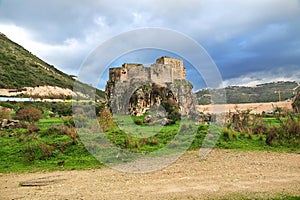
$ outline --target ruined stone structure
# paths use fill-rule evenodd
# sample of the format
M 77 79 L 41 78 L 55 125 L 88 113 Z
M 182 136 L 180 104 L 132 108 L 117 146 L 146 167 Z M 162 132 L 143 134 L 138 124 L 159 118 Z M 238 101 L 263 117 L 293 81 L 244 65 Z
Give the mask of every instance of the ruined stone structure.
M 181 114 L 186 115 L 195 109 L 192 91 L 193 85 L 186 80 L 186 72 L 182 60 L 177 59 L 164 56 L 156 60 L 156 63 L 146 67 L 141 64 L 132 64 L 126 63 L 121 66 L 123 67 L 113 68 L 109 68 L 109 80 L 107 81 L 106 90 L 107 102 L 113 113 L 127 114 L 130 113 L 134 115 L 141 115 L 146 112 L 154 105 L 159 105 L 163 98 L 171 98 L 179 104 Z M 161 97 L 152 93 L 156 90 L 151 93 L 145 93 L 141 88 L 146 85 L 158 88 L 167 88 L 163 91 L 169 91 L 166 97 Z M 129 101 L 134 93 L 137 99 L 135 103 Z

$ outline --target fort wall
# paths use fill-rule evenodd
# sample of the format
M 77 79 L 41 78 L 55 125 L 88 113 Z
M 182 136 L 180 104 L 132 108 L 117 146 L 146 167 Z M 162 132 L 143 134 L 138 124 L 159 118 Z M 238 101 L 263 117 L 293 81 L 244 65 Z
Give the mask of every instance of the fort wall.
M 146 110 L 149 110 L 152 104 L 156 102 L 156 99 L 151 98 L 147 100 L 146 95 L 141 91 L 137 92 L 136 98 L 141 98 L 134 102 L 142 103 L 135 106 L 130 100 L 132 96 L 137 90 L 140 87 L 147 85 L 155 86 L 152 85 L 157 85 L 170 91 L 173 95 L 173 99 L 179 106 L 181 114 L 186 115 L 194 111 L 195 109 L 192 91 L 193 85 L 186 80 L 186 72 L 182 60 L 177 59 L 164 56 L 165 57 L 158 58 L 155 63 L 146 68 L 143 64 L 126 63 L 119 67 L 109 69 L 109 79 L 106 86 L 106 96 L 108 105 L 113 113 L 126 114 L 132 110 L 136 109 L 134 114 L 139 116 L 144 114 Z M 161 96 L 156 98 L 162 98 Z
M 168 57 L 164 56 L 156 60 L 156 63 L 151 65 L 150 67 L 146 67 L 142 64 L 128 63 L 123 64 L 122 67 L 112 68 L 109 69 L 109 82 L 115 82 L 120 81 L 122 82 L 136 80 L 147 81 L 156 83 L 160 83 L 173 82 L 176 80 L 186 80 L 186 75 L 185 68 L 183 65 L 183 61 L 178 59 Z

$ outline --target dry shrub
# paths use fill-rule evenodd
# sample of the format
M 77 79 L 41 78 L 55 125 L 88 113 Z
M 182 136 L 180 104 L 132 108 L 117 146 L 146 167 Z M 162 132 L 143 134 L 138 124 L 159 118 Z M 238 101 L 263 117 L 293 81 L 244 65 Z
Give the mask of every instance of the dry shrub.
M 0 121 L 4 119 L 11 119 L 11 116 L 12 110 L 8 108 L 2 107 L 0 105 Z
M 78 132 L 77 134 L 76 128 L 73 127 L 61 126 L 61 133 L 67 135 L 71 138 L 73 146 L 74 145 L 78 143 L 78 137 L 79 139 Z
M 36 160 L 46 160 L 50 158 L 53 154 L 52 150 L 50 146 L 42 142 L 35 142 L 37 143 L 29 144 L 25 150 L 25 155 L 28 161 L 32 162 Z
M 266 144 L 268 145 L 272 145 L 273 141 L 277 139 L 277 136 L 278 128 L 274 126 L 272 127 L 271 127 L 267 133 L 266 140 Z
M 279 119 L 280 125 L 279 127 L 274 127 L 276 126 L 271 127 L 267 132 L 267 136 L 266 143 L 269 145 L 276 145 L 295 146 L 299 146 L 300 144 L 300 117 L 293 114 L 289 113 L 286 119 Z
M 28 129 L 29 133 L 38 133 L 36 132 L 40 131 L 40 127 L 32 125 L 28 125 L 30 126 L 27 126 L 27 131 Z
M 64 124 L 65 125 L 69 127 L 75 127 L 75 125 L 74 120 L 72 116 L 65 116 L 60 118 L 62 119 L 62 120 Z
M 112 130 L 116 128 L 116 125 L 113 118 L 112 114 L 108 108 L 106 107 L 102 109 L 99 113 L 99 121 L 100 127 L 101 127 L 103 132 L 108 131 L 106 130 L 112 129 Z
M 17 119 L 29 122 L 32 124 L 40 119 L 42 119 L 42 112 L 38 109 L 31 107 L 26 107 L 18 111 L 16 116 L 17 118 Z

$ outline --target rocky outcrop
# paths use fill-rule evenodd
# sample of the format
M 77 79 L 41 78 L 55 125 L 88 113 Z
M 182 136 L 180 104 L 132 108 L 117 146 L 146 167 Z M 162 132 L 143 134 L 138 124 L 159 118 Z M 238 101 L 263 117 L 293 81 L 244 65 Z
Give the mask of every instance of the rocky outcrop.
M 60 98 L 62 99 L 68 97 L 77 96 L 84 97 L 88 98 L 85 94 L 77 92 L 77 93 L 68 88 L 63 88 L 56 86 L 38 86 L 36 87 L 25 87 L 18 89 L 0 89 L 0 96 L 13 97 L 17 96 L 21 96 L 39 98 Z
M 19 120 L 13 120 L 7 119 L 3 119 L 1 123 L 1 128 L 9 128 L 17 126 L 19 124 Z
M 179 111 L 179 106 L 177 98 L 176 98 L 171 90 L 164 85 L 152 83 L 152 84 L 143 85 L 136 90 L 134 92 L 131 96 L 129 102 L 129 113 L 132 115 L 138 116 L 142 116 L 142 115 L 150 110 L 150 108 L 158 108 L 158 107 L 163 104 L 165 108 L 166 106 L 171 107 L 174 109 L 178 109 Z

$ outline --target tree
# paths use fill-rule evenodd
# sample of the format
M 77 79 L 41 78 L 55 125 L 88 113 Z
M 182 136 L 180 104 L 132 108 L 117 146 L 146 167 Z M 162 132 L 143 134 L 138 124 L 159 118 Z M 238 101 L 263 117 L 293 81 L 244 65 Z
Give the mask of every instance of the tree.
M 16 117 L 17 115 L 17 119 L 21 120 L 26 121 L 32 124 L 42 118 L 42 112 L 38 109 L 31 107 L 26 107 L 18 111 Z

